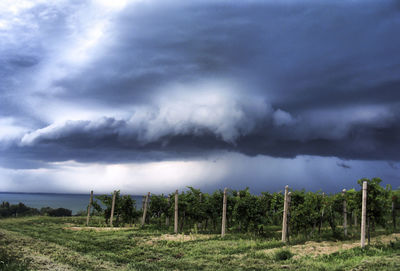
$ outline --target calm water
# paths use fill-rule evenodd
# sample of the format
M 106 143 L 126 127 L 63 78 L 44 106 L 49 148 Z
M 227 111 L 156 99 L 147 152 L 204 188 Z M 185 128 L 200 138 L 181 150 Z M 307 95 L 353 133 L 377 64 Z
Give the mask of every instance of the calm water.
M 60 208 L 64 208 L 72 210 L 73 214 L 75 214 L 79 211 L 86 209 L 89 202 L 90 194 L 68 194 L 28 193 L 14 193 L 0 192 L 0 202 L 6 201 L 12 204 L 17 204 L 21 202 L 30 207 L 39 209 L 43 207 Z M 131 196 L 136 202 L 136 208 L 141 208 L 142 202 L 142 196 Z

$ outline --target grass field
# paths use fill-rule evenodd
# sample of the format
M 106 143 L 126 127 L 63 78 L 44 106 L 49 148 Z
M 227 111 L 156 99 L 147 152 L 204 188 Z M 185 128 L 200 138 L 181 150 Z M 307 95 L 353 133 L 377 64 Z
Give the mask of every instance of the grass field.
M 167 231 L 161 231 L 150 228 L 119 228 L 93 227 L 87 228 L 83 226 L 85 218 L 81 217 L 60 218 L 40 217 L 0 219 L 0 270 L 283 270 L 400 270 L 400 234 L 385 234 L 381 232 L 372 238 L 372 244 L 364 250 L 360 249 L 356 237 L 340 241 L 333 240 L 327 241 L 314 240 L 306 242 L 300 238 L 291 240 L 291 246 L 284 246 L 279 240 L 279 228 L 270 228 L 270 238 L 233 234 L 229 234 L 223 239 L 214 234 L 199 234 L 173 235 Z

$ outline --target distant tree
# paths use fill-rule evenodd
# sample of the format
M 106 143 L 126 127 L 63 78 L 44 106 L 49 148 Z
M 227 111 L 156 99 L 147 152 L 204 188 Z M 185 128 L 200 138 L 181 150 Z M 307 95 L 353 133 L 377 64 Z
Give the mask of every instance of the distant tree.
M 49 216 L 58 217 L 70 216 L 72 215 L 72 211 L 68 209 L 62 208 L 56 208 L 58 209 L 53 209 L 48 212 Z
M 37 215 L 41 213 L 35 208 L 31 208 L 22 203 L 14 204 L 16 205 L 11 205 L 7 202 L 3 202 L 0 207 L 0 217 L 11 217 L 24 216 L 28 216 Z
M 54 209 L 51 209 L 53 208 L 46 206 L 48 207 L 42 207 L 40 210 L 40 214 L 43 215 L 49 215 L 49 212 Z
M 0 208 L 3 208 L 8 209 L 10 207 L 10 203 L 6 201 L 3 201 L 1 205 L 0 204 Z
M 44 207 L 40 209 L 40 214 L 42 215 L 46 215 L 56 217 L 70 216 L 72 215 L 72 211 L 68 209 L 62 208 L 58 208 L 54 209 L 50 207 Z

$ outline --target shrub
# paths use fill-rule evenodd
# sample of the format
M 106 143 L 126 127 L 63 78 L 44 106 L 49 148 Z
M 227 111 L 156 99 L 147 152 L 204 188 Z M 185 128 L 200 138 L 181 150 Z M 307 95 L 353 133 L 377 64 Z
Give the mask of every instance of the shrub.
M 72 211 L 68 209 L 62 208 L 56 208 L 58 209 L 53 209 L 48 212 L 49 217 L 50 216 L 57 217 L 70 216 L 72 215 Z
M 275 255 L 275 259 L 276 261 L 280 261 L 287 260 L 293 257 L 293 255 L 289 249 L 281 249 L 277 251 L 276 251 Z
M 7 202 L 2 202 L 0 206 L 0 218 L 3 217 L 8 217 L 27 216 L 37 215 L 41 213 L 37 210 L 38 209 L 27 207 L 25 204 L 21 203 L 17 203 L 19 204 L 12 205 Z

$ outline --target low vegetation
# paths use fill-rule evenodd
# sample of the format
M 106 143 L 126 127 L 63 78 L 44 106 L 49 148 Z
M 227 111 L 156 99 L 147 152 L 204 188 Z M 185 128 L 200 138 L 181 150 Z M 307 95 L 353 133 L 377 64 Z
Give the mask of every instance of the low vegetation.
M 346 202 L 347 209 L 346 213 L 347 223 L 350 230 L 357 228 L 361 220 L 361 190 L 350 189 L 344 193 L 325 194 L 320 191 L 316 192 L 307 192 L 303 190 L 291 191 L 291 200 L 288 220 L 290 235 L 296 236 L 301 235 L 305 238 L 314 238 L 321 235 L 321 228 L 329 226 L 331 235 L 326 238 L 333 239 L 342 239 L 347 237 L 343 235 L 343 203 Z M 227 197 L 227 227 L 229 232 L 252 234 L 260 236 L 271 236 L 270 228 L 281 227 L 282 221 L 284 198 L 282 191 L 275 193 L 263 192 L 259 195 L 252 195 L 247 188 L 243 190 L 228 190 Z M 223 191 L 219 190 L 211 194 L 203 193 L 198 189 L 190 187 L 186 191 L 182 191 L 179 195 L 178 206 L 178 216 L 179 232 L 221 233 Z M 373 232 L 377 226 L 382 227 L 388 230 L 396 230 L 396 213 L 400 205 L 400 190 L 394 190 L 389 186 L 384 188 L 379 184 L 383 181 L 378 178 L 358 180 L 357 185 L 362 186 L 363 181 L 368 182 L 367 211 L 368 233 Z M 174 202 L 175 194 L 165 195 L 151 195 L 145 223 L 152 225 L 158 229 L 168 229 L 174 218 Z M 117 190 L 115 197 L 114 220 L 114 226 L 139 223 L 142 216 L 142 210 L 136 210 L 134 200 L 127 195 L 121 196 Z M 105 206 L 104 210 L 97 201 L 93 201 L 92 215 L 104 216 L 104 224 L 109 224 L 112 200 L 112 194 L 95 197 Z M 357 233 L 353 231 L 349 231 L 349 236 Z
M 292 238 L 291 245 L 284 245 L 278 238 L 279 232 L 275 226 L 267 231 L 278 233 L 269 237 L 262 237 L 250 234 L 230 233 L 223 238 L 216 234 L 200 234 L 190 233 L 173 235 L 167 230 L 159 230 L 152 226 L 141 228 L 137 226 L 117 227 L 111 229 L 107 227 L 85 227 L 85 217 L 72 217 L 60 218 L 40 217 L 10 218 L 0 220 L 0 270 L 283 270 L 400 270 L 400 234 L 390 234 L 382 229 L 377 229 L 371 239 L 371 245 L 360 250 L 358 238 L 341 241 L 329 241 L 319 242 L 318 238 L 310 243 L 303 238 Z M 329 228 L 321 228 L 321 239 L 330 233 Z M 93 217 L 93 224 L 102 223 L 102 217 Z
M 152 195 L 148 205 L 145 225 L 140 222 L 144 210 L 138 210 L 134 200 L 129 196 L 115 192 L 114 227 L 110 227 L 112 195 L 98 195 L 92 205 L 90 222 L 86 227 L 86 216 L 71 216 L 70 210 L 45 208 L 38 210 L 27 207 L 21 203 L 17 205 L 1 204 L 0 211 L 4 218 L 0 219 L 0 270 L 280 270 L 400 270 L 400 236 L 396 227 L 396 211 L 399 205 L 399 190 L 392 190 L 390 186 L 380 187 L 381 179 L 375 178 L 371 180 L 361 179 L 357 183 L 368 182 L 367 214 L 370 242 L 366 248 L 361 249 L 359 243 L 360 234 L 361 192 L 353 189 L 343 193 L 325 195 L 321 192 L 291 191 L 288 225 L 290 236 L 288 243 L 281 242 L 283 199 L 282 193 L 265 193 L 253 196 L 248 189 L 238 191 L 229 190 L 227 200 L 227 235 L 220 237 L 223 191 L 217 191 L 209 195 L 191 187 L 178 195 L 179 234 L 173 234 L 174 214 L 174 195 Z M 346 236 L 343 230 L 343 205 L 346 201 L 348 226 Z
M 56 208 L 56 209 L 49 207 L 44 207 L 39 210 L 35 208 L 32 208 L 27 206 L 23 203 L 13 204 L 8 203 L 10 202 L 2 202 L 0 206 L 0 218 L 14 217 L 18 217 L 18 216 L 22 217 L 27 216 L 41 215 L 45 215 L 57 217 L 71 216 L 72 215 L 72 211 L 68 209 L 62 208 Z

